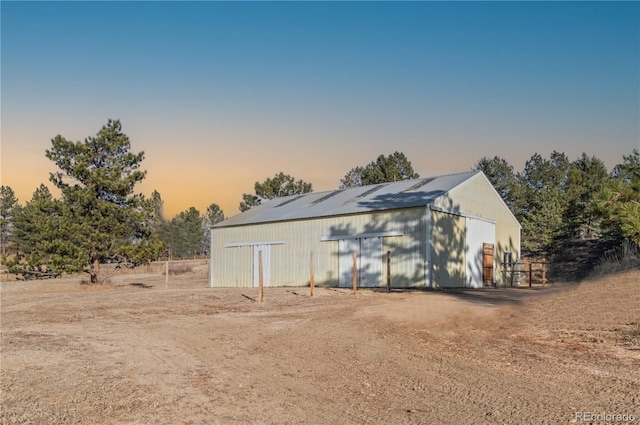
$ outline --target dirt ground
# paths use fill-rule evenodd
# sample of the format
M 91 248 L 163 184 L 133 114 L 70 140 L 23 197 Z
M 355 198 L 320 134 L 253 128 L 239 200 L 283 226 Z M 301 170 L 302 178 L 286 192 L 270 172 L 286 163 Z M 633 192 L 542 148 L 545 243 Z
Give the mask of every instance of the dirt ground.
M 311 299 L 308 288 L 266 288 L 264 303 L 256 303 L 257 289 L 208 289 L 203 275 L 173 277 L 167 290 L 163 278 L 143 274 L 122 276 L 111 285 L 91 287 L 69 280 L 1 283 L 1 424 L 523 424 L 604 423 L 618 413 L 640 423 L 640 271 L 578 284 L 553 284 L 546 287 L 465 291 L 359 291 L 319 288 Z

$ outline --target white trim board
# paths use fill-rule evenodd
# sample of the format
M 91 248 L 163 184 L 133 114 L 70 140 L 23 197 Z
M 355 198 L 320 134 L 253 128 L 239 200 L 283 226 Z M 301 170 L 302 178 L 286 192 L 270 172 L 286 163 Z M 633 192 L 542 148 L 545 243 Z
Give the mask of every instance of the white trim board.
M 449 214 L 478 220 L 491 223 L 496 224 L 496 220 L 489 219 L 482 217 L 477 216 L 464 212 L 451 210 L 435 206 L 427 207 L 433 211 L 441 212 Z
M 387 232 L 367 233 L 360 234 L 350 235 L 338 235 L 322 236 L 320 240 L 323 241 L 331 241 L 351 239 L 373 238 L 376 237 L 384 237 L 403 236 L 405 232 L 397 231 L 391 231 Z
M 255 241 L 251 242 L 242 242 L 232 243 L 225 245 L 226 248 L 233 247 L 253 246 L 258 245 L 276 245 L 283 244 L 286 242 L 282 241 Z

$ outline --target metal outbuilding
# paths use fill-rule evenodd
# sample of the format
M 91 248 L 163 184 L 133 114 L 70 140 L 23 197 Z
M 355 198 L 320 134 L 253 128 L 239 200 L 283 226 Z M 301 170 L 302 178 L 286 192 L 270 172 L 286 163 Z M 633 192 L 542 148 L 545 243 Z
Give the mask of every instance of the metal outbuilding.
M 490 285 L 506 286 L 510 283 L 509 267 L 502 262 L 505 257 L 517 261 L 520 255 L 520 225 L 483 173 L 475 171 L 448 175 L 276 198 L 217 224 L 211 228 L 210 287 L 245 287 L 258 286 L 258 254 L 262 251 L 263 279 L 265 286 L 309 286 L 312 257 L 316 286 L 351 287 L 353 278 L 353 253 L 357 254 L 357 282 L 360 287 L 384 287 L 389 272 L 392 288 L 417 287 L 480 287 Z

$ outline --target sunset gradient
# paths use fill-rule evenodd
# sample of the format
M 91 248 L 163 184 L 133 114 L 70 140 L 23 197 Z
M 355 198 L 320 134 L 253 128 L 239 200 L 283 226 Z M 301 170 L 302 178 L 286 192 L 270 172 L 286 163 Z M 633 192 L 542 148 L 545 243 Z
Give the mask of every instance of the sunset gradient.
M 109 118 L 120 119 L 135 151 L 145 151 L 143 166 L 149 173 L 140 190 L 147 195 L 157 189 L 164 200 L 168 218 L 195 205 L 202 213 L 210 203 L 218 203 L 228 216 L 237 214 L 242 193 L 252 193 L 254 184 L 281 171 L 312 183 L 315 191 L 334 189 L 348 170 L 395 151 L 404 152 L 422 177 L 469 170 L 480 157 L 504 156 L 519 172 L 534 152 L 547 157 L 554 150 L 565 152 L 572 161 L 583 152 L 601 158 L 609 169 L 640 145 L 640 2 L 121 2 L 1 2 L 1 180 L 15 191 L 21 203 L 27 202 L 39 184 L 47 182 L 54 165 L 43 155 L 57 133 L 75 141 L 94 135 Z

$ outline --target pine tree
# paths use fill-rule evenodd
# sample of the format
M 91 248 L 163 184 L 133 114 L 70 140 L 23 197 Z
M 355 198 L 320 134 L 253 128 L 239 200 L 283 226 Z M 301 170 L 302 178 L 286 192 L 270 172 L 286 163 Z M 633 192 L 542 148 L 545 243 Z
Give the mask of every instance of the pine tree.
M 611 179 L 603 162 L 595 157 L 588 157 L 584 152 L 579 158 L 572 162 L 570 166 L 565 194 L 567 198 L 567 206 L 563 218 L 563 238 L 568 239 L 582 236 L 593 237 L 600 235 L 600 223 L 588 207 L 595 195 Z
M 188 210 L 182 212 L 171 220 L 163 224 L 158 232 L 160 239 L 165 243 L 169 250 L 169 256 L 171 259 L 176 258 L 181 258 L 194 257 L 202 254 L 206 243 L 204 221 L 198 210 L 191 206 Z
M 7 255 L 7 245 L 13 224 L 13 220 L 17 207 L 19 207 L 17 199 L 14 192 L 11 187 L 2 185 L 4 186 L 0 186 L 0 237 L 1 253 L 3 257 Z
M 611 174 L 611 180 L 600 189 L 594 196 L 587 209 L 602 220 L 602 225 L 604 236 L 618 242 L 626 240 L 640 246 L 640 152 L 635 148 L 631 155 L 623 156 L 623 162 L 615 166 Z
M 206 216 L 206 225 L 211 226 L 224 220 L 225 218 L 224 211 L 220 208 L 218 204 L 212 203 L 207 207 Z
M 239 209 L 242 212 L 261 204 L 262 201 L 281 197 L 312 192 L 312 184 L 299 180 L 295 180 L 295 178 L 282 172 L 280 172 L 272 178 L 268 178 L 262 183 L 256 182 L 254 188 L 256 194 L 243 194 L 243 200 L 240 204 Z
M 130 152 L 131 146 L 129 138 L 123 133 L 120 120 L 109 120 L 94 137 L 88 137 L 82 142 L 72 142 L 59 135 L 52 139 L 52 147 L 46 151 L 46 156 L 56 164 L 61 171 L 51 173 L 50 180 L 62 193 L 62 200 L 67 209 L 64 226 L 68 230 L 74 227 L 73 234 L 66 231 L 60 240 L 67 242 L 73 240 L 78 252 L 65 252 L 52 241 L 51 250 L 74 265 L 79 259 L 81 266 L 74 267 L 88 273 L 92 283 L 98 282 L 101 261 L 109 259 L 117 261 L 120 265 L 135 266 L 155 258 L 162 247 L 158 240 L 151 237 L 152 232 L 149 223 L 153 214 L 143 195 L 135 192 L 135 186 L 145 178 L 146 172 L 139 169 L 144 157 L 144 152 L 135 154 Z
M 413 170 L 411 163 L 403 153 L 397 151 L 388 156 L 380 155 L 373 161 L 364 167 L 360 166 L 351 169 L 340 182 L 340 189 L 375 184 L 420 178 L 419 174 Z
M 549 159 L 545 159 L 540 155 L 536 153 L 526 163 L 523 172 L 517 176 L 522 190 L 522 201 L 521 208 L 516 216 L 520 220 L 522 227 L 522 245 L 523 249 L 534 252 L 548 250 L 552 248 L 562 228 L 563 215 L 567 205 L 567 198 L 565 192 L 568 180 L 569 162 L 565 154 L 553 151 Z

